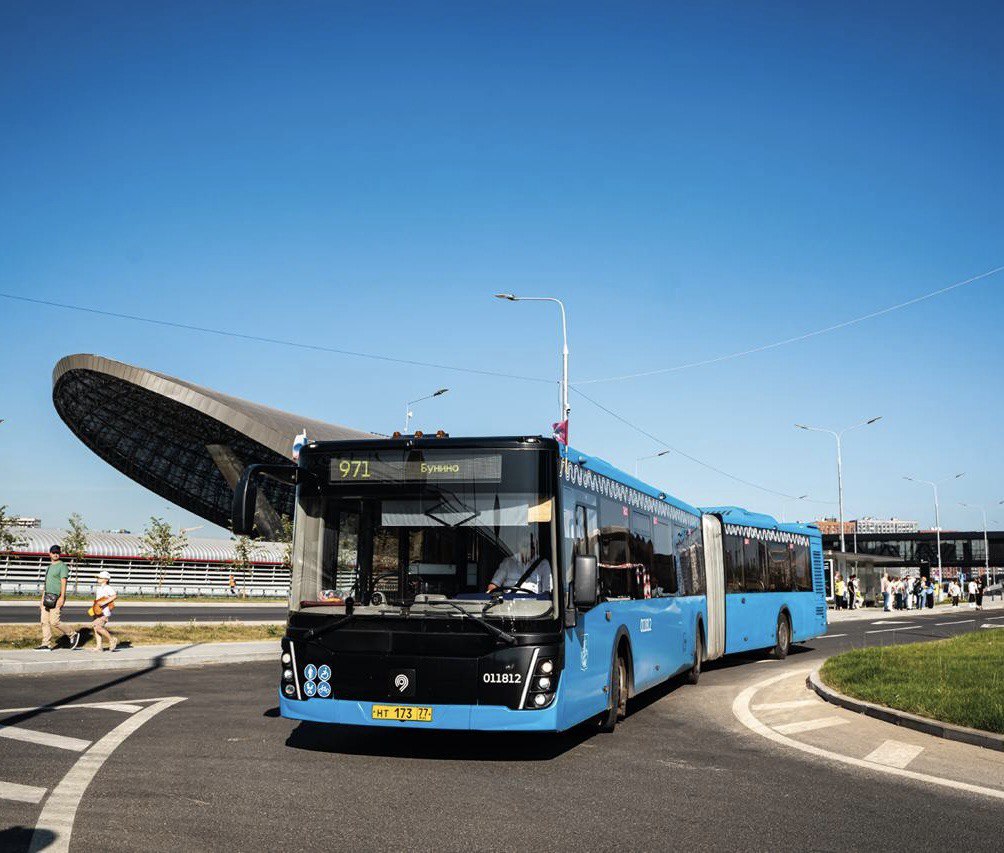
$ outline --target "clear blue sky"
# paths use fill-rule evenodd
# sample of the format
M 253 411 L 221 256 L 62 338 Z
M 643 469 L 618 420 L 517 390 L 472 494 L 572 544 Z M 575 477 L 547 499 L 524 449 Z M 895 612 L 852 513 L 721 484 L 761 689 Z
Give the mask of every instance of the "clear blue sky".
M 557 316 L 552 306 L 502 303 L 489 297 L 498 290 L 559 296 L 568 301 L 573 381 L 694 361 L 798 334 L 921 294 L 1004 264 L 1004 8 L 1000 4 L 750 3 L 311 3 L 6 3 L 0 5 L 0 291 L 395 356 L 551 377 L 557 374 Z M 934 524 L 929 490 L 903 481 L 904 473 L 932 479 L 968 472 L 942 493 L 944 527 L 975 527 L 979 519 L 957 503 L 1004 501 L 1001 375 L 1004 274 L 907 309 L 812 340 L 722 364 L 583 389 L 695 457 L 779 491 L 835 501 L 833 440 L 793 429 L 795 420 L 837 428 L 877 414 L 885 420 L 845 438 L 846 515 L 899 515 Z M 0 503 L 54 525 L 79 510 L 91 526 L 140 529 L 151 513 L 198 524 L 98 461 L 62 424 L 51 405 L 51 367 L 64 354 L 93 351 L 303 414 L 385 432 L 401 427 L 404 401 L 445 385 L 451 393 L 416 409 L 415 426 L 471 434 L 548 431 L 558 406 L 554 387 L 291 350 L 1 300 Z M 738 503 L 779 515 L 782 501 L 672 455 L 644 464 L 647 478 L 692 503 Z M 627 468 L 659 447 L 573 396 L 572 443 Z M 821 504 L 787 511 L 804 518 L 836 510 Z

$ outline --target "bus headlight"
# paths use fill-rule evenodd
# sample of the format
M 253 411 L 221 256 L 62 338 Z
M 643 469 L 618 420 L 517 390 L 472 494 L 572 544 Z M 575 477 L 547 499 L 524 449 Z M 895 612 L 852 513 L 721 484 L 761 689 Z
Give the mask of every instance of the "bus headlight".
M 539 707 L 543 707 L 547 703 L 549 698 L 543 694 L 536 694 L 534 697 L 534 704 Z
M 289 652 L 283 652 L 281 656 L 281 663 L 287 665 L 291 663 L 291 656 Z
M 291 684 L 286 684 L 283 689 L 284 693 L 287 697 L 292 697 L 295 693 L 295 687 Z
M 539 666 L 540 672 L 546 675 L 551 673 L 554 668 L 552 660 L 544 660 Z
M 288 668 L 283 671 L 283 679 L 286 681 L 293 681 L 293 670 Z
M 547 677 L 543 677 L 538 680 L 538 688 L 543 691 L 548 691 L 551 687 L 551 679 Z

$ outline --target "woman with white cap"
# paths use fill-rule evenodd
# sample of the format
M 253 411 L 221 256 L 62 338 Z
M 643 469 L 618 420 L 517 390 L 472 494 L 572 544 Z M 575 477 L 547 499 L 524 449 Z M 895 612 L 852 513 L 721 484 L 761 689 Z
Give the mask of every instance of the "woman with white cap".
M 117 598 L 117 591 L 110 584 L 110 573 L 102 569 L 97 575 L 98 583 L 94 593 L 94 601 L 87 613 L 95 619 L 89 624 L 94 632 L 96 645 L 95 651 L 102 652 L 102 638 L 107 638 L 109 651 L 114 653 L 119 641 L 109 633 L 106 627 L 110 619 L 111 611 Z

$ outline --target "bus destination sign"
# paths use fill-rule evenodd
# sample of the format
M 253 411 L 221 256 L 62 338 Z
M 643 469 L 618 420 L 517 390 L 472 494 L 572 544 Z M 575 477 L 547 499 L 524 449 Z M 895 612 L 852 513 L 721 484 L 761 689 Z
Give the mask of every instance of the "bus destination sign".
M 390 458 L 383 452 L 364 453 L 356 452 L 330 457 L 330 483 L 354 483 L 465 482 L 499 483 L 501 479 L 502 454 L 469 454 L 447 453 L 426 454 L 418 453 Z

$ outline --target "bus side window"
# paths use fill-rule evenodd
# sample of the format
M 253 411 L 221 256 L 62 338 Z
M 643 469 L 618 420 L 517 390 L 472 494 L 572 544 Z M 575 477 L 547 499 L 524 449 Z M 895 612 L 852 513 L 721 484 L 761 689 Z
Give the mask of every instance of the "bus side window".
M 652 528 L 652 517 L 638 512 L 632 511 L 631 516 L 631 562 L 633 566 L 633 576 L 628 579 L 632 583 L 631 596 L 638 599 L 651 597 L 651 577 L 653 557 Z
M 741 538 L 732 534 L 725 534 L 724 539 L 724 554 L 726 578 L 726 593 L 741 593 L 745 591 L 743 566 L 744 562 L 744 553 L 743 542 Z
M 766 575 L 766 556 L 764 544 L 755 539 L 744 538 L 743 545 L 744 588 L 745 592 L 761 592 L 767 590 Z
M 654 519 L 653 538 L 652 597 L 678 595 L 678 584 L 676 559 L 672 546 L 672 526 L 669 520 Z
M 586 556 L 589 554 L 588 529 L 586 513 L 586 508 L 578 504 L 575 509 L 575 529 L 574 554 L 577 556 Z
M 806 545 L 796 544 L 794 551 L 794 574 L 795 588 L 799 591 L 813 591 L 813 586 L 809 549 Z
M 768 562 L 767 580 L 768 584 L 768 590 L 777 592 L 788 591 L 792 590 L 792 578 L 790 550 L 788 543 L 767 543 L 766 547 Z

